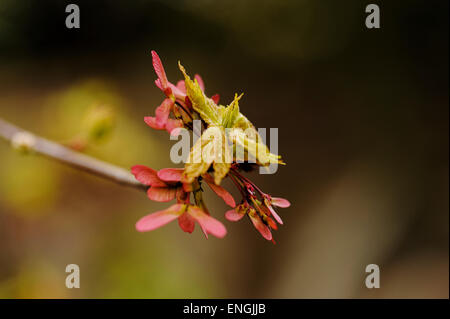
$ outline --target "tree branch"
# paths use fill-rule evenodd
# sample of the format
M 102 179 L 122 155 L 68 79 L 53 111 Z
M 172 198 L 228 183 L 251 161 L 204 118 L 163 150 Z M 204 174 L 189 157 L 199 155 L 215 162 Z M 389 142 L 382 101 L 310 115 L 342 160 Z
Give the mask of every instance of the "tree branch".
M 76 168 L 99 176 L 122 185 L 128 186 L 143 190 L 146 190 L 146 186 L 137 181 L 131 173 L 125 169 L 72 150 L 62 145 L 35 135 L 7 122 L 0 118 L 0 136 L 14 145 L 18 146 L 22 146 L 39 154 Z

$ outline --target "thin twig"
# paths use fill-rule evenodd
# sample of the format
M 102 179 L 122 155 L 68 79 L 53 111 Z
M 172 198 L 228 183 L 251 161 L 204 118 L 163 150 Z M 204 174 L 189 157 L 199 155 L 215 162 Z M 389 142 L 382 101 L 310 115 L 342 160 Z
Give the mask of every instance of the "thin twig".
M 137 181 L 131 173 L 125 169 L 114 165 L 74 151 L 62 145 L 35 135 L 20 128 L 0 118 L 0 136 L 11 143 L 21 136 L 28 136 L 28 141 L 27 148 L 47 157 L 76 168 L 99 176 L 122 185 L 128 186 L 143 190 L 146 190 L 146 186 Z

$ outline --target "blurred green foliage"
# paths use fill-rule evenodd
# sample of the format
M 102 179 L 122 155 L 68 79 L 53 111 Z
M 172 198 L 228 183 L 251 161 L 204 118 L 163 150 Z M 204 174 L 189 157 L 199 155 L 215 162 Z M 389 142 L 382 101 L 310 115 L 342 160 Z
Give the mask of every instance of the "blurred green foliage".
M 48 213 L 48 209 L 56 201 L 59 184 L 59 173 L 57 168 L 46 160 L 41 158 L 33 159 L 13 151 L 4 152 L 4 155 L 0 159 L 0 164 L 2 168 L 0 171 L 0 188 L 1 200 L 6 204 L 17 209 L 16 212 L 19 214 L 32 217 L 38 215 Z

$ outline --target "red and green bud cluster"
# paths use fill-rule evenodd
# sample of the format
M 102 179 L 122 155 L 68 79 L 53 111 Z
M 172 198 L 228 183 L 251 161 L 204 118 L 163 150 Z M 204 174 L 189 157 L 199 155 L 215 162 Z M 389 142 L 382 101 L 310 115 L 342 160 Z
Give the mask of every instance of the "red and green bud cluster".
M 255 184 L 242 174 L 244 163 L 233 162 L 227 170 L 225 178 L 230 178 L 242 195 L 241 203 L 236 206 L 235 200 L 229 192 L 218 184 L 218 179 L 213 166 L 200 172 L 198 176 L 190 175 L 188 179 L 184 168 L 165 168 L 157 171 L 142 165 L 136 165 L 132 167 L 131 171 L 137 180 L 147 186 L 147 195 L 149 199 L 159 202 L 168 202 L 176 199 L 175 204 L 166 209 L 145 216 L 138 221 L 136 225 L 137 230 L 143 232 L 154 230 L 176 219 L 181 229 L 186 232 L 192 233 L 197 222 L 207 239 L 209 234 L 221 238 L 225 236 L 227 231 L 224 225 L 219 221 L 211 216 L 203 200 L 203 184 L 207 184 L 215 194 L 219 196 L 231 209 L 225 213 L 226 220 L 237 221 L 247 215 L 254 226 L 264 238 L 275 243 L 272 237 L 272 231 L 278 228 L 277 224 L 283 224 L 282 220 L 273 207 L 289 207 L 290 203 L 285 199 L 271 196 L 262 192 Z M 157 76 L 155 84 L 166 96 L 161 105 L 156 108 L 155 116 L 144 117 L 144 121 L 151 127 L 158 130 L 166 130 L 171 134 L 176 134 L 177 128 L 184 128 L 192 130 L 192 124 L 194 119 L 202 120 L 206 129 L 210 126 L 201 109 L 194 107 L 199 104 L 192 95 L 187 95 L 185 81 L 181 80 L 175 85 L 168 81 L 164 68 L 159 57 L 156 52 L 152 50 L 153 66 Z M 208 99 L 204 93 L 204 83 L 199 75 L 195 75 L 195 86 L 199 88 L 197 94 L 210 105 L 219 107 L 219 95 L 215 95 Z M 180 67 L 184 74 L 184 68 Z M 215 175 L 215 179 L 211 174 Z

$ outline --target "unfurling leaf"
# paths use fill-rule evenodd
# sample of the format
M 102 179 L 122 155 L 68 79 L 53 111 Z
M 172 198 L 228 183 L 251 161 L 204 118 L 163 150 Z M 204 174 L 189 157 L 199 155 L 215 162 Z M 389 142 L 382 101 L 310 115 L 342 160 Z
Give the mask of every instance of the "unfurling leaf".
M 192 148 L 187 162 L 185 166 L 184 177 L 187 182 L 191 183 L 197 177 L 207 172 L 212 163 L 213 165 L 215 175 L 214 179 L 216 184 L 219 185 L 221 181 L 228 173 L 232 160 L 232 155 L 230 147 L 223 128 L 216 126 L 211 126 L 204 132 Z
M 243 94 L 239 95 L 238 97 L 236 93 L 234 99 L 227 108 L 225 108 L 222 114 L 222 126 L 226 128 L 230 128 L 234 127 L 236 121 L 239 117 L 240 112 L 239 111 L 239 106 L 238 102 L 242 96 Z
M 179 67 L 185 78 L 186 93 L 190 100 L 194 109 L 208 125 L 219 125 L 219 115 L 217 109 L 217 107 L 213 101 L 205 96 L 197 80 L 193 81 L 191 79 L 187 74 L 183 66 L 179 62 Z
M 246 161 L 255 162 L 259 165 L 265 166 L 273 163 L 277 163 L 284 164 L 281 160 L 281 156 L 270 153 L 268 148 L 262 141 L 257 132 L 251 129 L 247 129 L 246 132 L 239 128 L 234 128 L 228 131 L 228 138 L 232 141 L 235 148 L 235 156 L 234 160 L 239 161 Z M 247 158 L 242 158 L 241 155 L 247 155 Z M 239 149 L 244 151 L 239 153 Z

